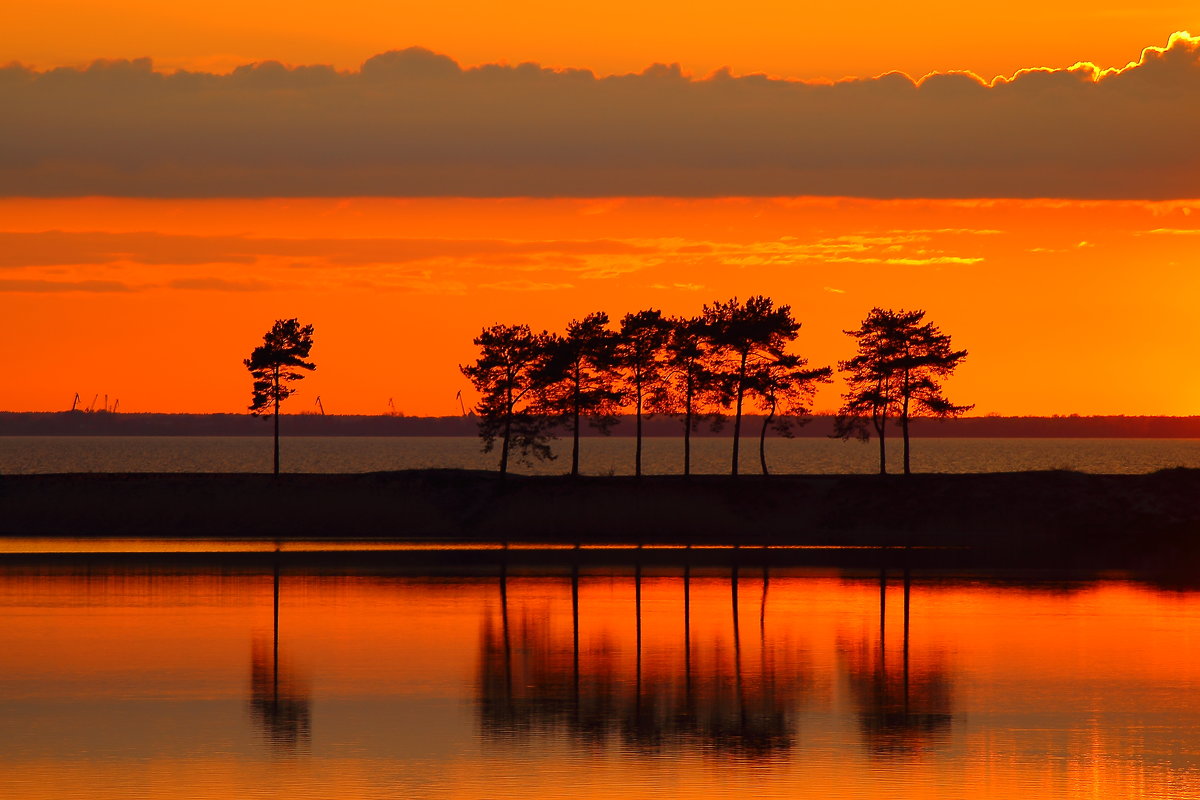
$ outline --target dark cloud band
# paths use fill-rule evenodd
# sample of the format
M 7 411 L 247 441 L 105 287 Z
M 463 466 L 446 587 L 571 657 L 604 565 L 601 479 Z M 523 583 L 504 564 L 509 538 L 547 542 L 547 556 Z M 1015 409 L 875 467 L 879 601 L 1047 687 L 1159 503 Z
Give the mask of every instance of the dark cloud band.
M 704 79 L 688 79 L 675 67 L 655 66 L 639 74 L 598 78 L 587 71 L 553 71 L 530 64 L 463 69 L 450 59 L 418 48 L 375 56 L 356 72 L 262 63 L 229 74 L 156 73 L 148 60 L 99 62 L 85 69 L 31 70 L 15 65 L 0 70 L 0 107 L 7 110 L 0 131 L 0 193 L 9 196 L 257 197 L 262 196 L 691 196 L 852 195 L 868 197 L 1044 197 L 1169 199 L 1196 196 L 1200 165 L 1200 38 L 1176 34 L 1166 48 L 1149 48 L 1137 64 L 1105 73 L 1085 64 L 1063 70 L 1030 70 L 988 85 L 968 74 L 934 74 L 917 83 L 898 73 L 828 85 L 719 73 Z

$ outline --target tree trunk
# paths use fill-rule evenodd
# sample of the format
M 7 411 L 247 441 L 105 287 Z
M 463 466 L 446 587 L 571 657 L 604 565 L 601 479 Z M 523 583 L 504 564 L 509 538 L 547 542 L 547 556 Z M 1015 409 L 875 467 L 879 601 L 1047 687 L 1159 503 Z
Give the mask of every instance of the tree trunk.
M 880 475 L 887 475 L 886 460 L 886 448 L 885 444 L 886 432 L 886 416 L 879 428 L 878 432 L 880 467 Z
M 910 367 L 906 366 L 903 373 L 902 394 L 902 403 L 900 417 L 903 445 L 903 473 L 906 477 L 911 474 L 910 467 L 909 405 L 912 388 L 911 383 Z M 909 358 L 909 352 L 906 344 L 905 351 L 905 358 Z
M 740 432 L 744 391 L 746 357 L 743 353 L 739 367 L 738 381 L 735 410 L 735 419 L 733 435 L 732 457 L 731 476 L 738 476 L 739 458 Z
M 572 448 L 572 459 L 570 475 L 577 478 L 579 471 L 580 416 L 580 377 L 577 370 L 575 377 L 575 381 L 573 395 L 573 404 L 572 413 L 573 417 Z
M 512 420 L 512 411 L 506 413 L 504 425 L 503 438 L 501 450 L 500 471 L 500 479 L 506 478 L 509 456 L 509 448 Z
M 875 412 L 872 418 L 872 423 L 876 433 L 879 444 L 879 459 L 880 457 L 879 475 L 887 475 L 886 456 L 886 424 L 887 418 L 885 406 L 884 410 Z
M 771 403 L 768 415 L 763 420 L 759 441 L 759 452 L 761 469 L 764 476 L 769 474 L 765 454 L 765 442 L 766 432 L 770 423 L 775 415 L 775 403 Z
M 275 366 L 273 377 L 273 418 L 274 426 L 273 471 L 273 475 L 278 476 L 280 472 L 279 441 L 279 409 L 280 405 L 279 394 L 279 369 Z
M 691 435 L 693 424 L 693 398 L 692 379 L 689 375 L 685 396 L 685 420 L 684 443 L 684 458 L 683 473 L 684 477 L 690 476 L 690 465 Z
M 580 434 L 580 417 L 577 411 L 574 416 L 573 429 L 573 444 L 572 451 L 571 476 L 576 478 L 579 474 L 579 456 Z
M 642 437 L 643 433 L 642 420 L 642 408 L 643 402 L 640 382 L 636 390 L 636 404 L 635 408 L 636 424 L 635 472 L 635 477 L 641 477 L 642 473 L 642 462 L 643 444 Z
M 572 450 L 572 458 L 570 474 L 573 478 L 579 476 L 579 454 L 580 432 L 580 415 L 577 409 L 573 415 Z

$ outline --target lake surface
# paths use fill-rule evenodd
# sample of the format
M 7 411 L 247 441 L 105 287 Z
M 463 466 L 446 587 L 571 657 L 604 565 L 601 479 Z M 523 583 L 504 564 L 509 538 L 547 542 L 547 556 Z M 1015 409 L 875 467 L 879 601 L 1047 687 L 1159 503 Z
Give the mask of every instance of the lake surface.
M 0 566 L 0 796 L 18 798 L 727 798 L 1192 798 L 1200 794 L 1200 593 L 1119 579 L 1052 581 L 913 575 L 907 590 L 900 574 L 814 572 L 743 567 L 739 571 L 659 566 L 639 574 L 631 563 L 573 574 L 570 567 L 472 575 L 424 574 L 397 558 L 319 571 L 261 561 L 201 567 L 193 562 L 58 561 L 27 556 Z
M 270 472 L 272 440 L 258 437 L 144 437 L 0 437 L 0 473 L 109 472 Z M 1062 469 L 1101 473 L 1142 473 L 1178 466 L 1200 468 L 1200 439 L 1000 439 L 922 438 L 913 440 L 913 470 L 950 473 Z M 470 437 L 295 437 L 281 440 L 282 470 L 289 472 L 361 472 L 427 468 L 497 469 L 498 455 L 480 453 L 479 439 Z M 876 473 L 878 466 L 877 444 L 816 438 L 776 439 L 767 440 L 768 467 L 778 474 Z M 633 474 L 634 439 L 626 437 L 588 437 L 581 444 L 581 469 L 588 474 Z M 644 470 L 650 474 L 676 474 L 681 470 L 682 442 L 676 438 L 645 439 Z M 693 472 L 700 473 L 728 473 L 731 441 L 727 438 L 700 438 L 693 440 Z M 569 469 L 569 443 L 560 441 L 556 446 L 557 460 L 528 466 L 514 464 L 513 471 L 535 474 L 561 474 Z M 760 472 L 756 439 L 743 440 L 740 468 L 747 473 Z M 891 447 L 889 469 L 900 471 L 900 449 Z

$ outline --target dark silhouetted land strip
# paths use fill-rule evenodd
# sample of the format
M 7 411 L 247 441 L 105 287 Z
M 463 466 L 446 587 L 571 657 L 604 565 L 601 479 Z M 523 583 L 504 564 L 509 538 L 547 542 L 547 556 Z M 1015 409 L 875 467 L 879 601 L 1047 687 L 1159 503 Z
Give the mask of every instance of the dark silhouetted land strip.
M 65 536 L 382 539 L 563 544 L 651 545 L 656 544 L 950 548 L 955 562 L 1002 566 L 1160 567 L 1185 562 L 1200 554 L 1200 471 L 1179 468 L 1146 475 L 1094 475 L 1061 471 L 956 475 L 872 476 L 670 477 L 626 478 L 511 477 L 502 483 L 493 473 L 442 470 L 333 475 L 163 474 L 94 474 L 7 476 L 0 478 L 0 534 L 11 536 Z

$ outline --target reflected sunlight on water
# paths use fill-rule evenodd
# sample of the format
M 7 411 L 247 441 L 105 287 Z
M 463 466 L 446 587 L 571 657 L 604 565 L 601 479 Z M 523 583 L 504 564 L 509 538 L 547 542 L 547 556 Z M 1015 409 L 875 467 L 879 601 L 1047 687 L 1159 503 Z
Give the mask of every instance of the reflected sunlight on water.
M 914 576 L 795 571 L 634 569 L 455 578 L 391 574 L 377 565 L 316 573 L 252 562 L 227 568 L 25 561 L 0 567 L 0 796 L 29 798 L 454 797 L 755 797 L 1175 798 L 1200 796 L 1200 664 L 1191 654 L 1200 637 L 1200 593 L 1126 580 L 1034 581 Z

